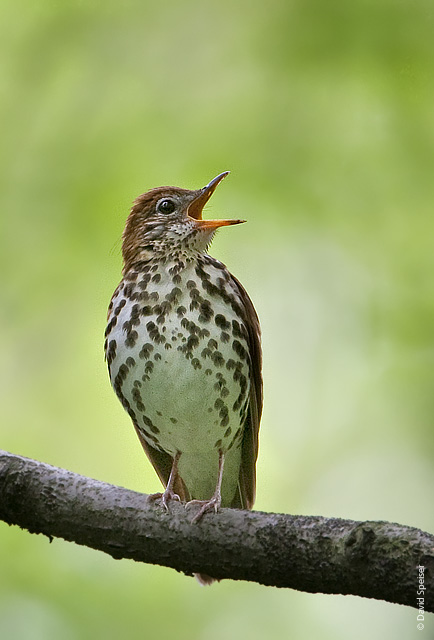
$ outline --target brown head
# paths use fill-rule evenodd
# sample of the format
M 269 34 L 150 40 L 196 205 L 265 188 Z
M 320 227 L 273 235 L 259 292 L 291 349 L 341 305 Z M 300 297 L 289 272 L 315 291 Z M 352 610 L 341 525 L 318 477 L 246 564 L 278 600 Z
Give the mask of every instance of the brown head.
M 164 258 L 175 252 L 187 253 L 205 251 L 218 227 L 242 223 L 244 220 L 235 219 L 225 220 L 202 220 L 203 208 L 218 185 L 230 172 L 226 171 L 214 178 L 208 185 L 198 190 L 189 190 L 170 186 L 154 188 L 138 197 L 135 201 L 128 217 L 123 235 L 122 249 L 125 273 L 136 262 L 154 257 Z

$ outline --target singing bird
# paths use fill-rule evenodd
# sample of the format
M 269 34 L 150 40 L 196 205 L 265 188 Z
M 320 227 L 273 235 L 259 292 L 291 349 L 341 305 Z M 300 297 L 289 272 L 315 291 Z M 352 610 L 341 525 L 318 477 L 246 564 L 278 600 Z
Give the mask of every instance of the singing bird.
M 164 492 L 153 496 L 160 497 L 165 508 L 172 499 L 201 505 L 193 521 L 199 521 L 207 511 L 218 510 L 220 506 L 251 509 L 255 498 L 255 467 L 258 451 L 258 434 L 262 408 L 261 354 L 259 321 L 251 300 L 241 284 L 222 263 L 209 255 L 207 250 L 218 228 L 245 222 L 238 219 L 204 220 L 201 212 L 218 185 L 228 174 L 226 170 L 201 189 L 191 190 L 169 186 L 152 189 L 136 198 L 127 220 L 123 236 L 123 276 L 110 301 L 106 333 L 105 350 L 111 382 L 118 397 L 131 418 L 141 443 L 165 488 Z

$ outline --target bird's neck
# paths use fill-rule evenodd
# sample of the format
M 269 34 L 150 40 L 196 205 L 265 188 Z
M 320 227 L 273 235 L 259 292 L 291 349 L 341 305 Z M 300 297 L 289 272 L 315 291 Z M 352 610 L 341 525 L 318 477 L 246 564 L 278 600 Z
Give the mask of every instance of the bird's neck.
M 167 273 L 171 275 L 181 274 L 184 272 L 195 271 L 197 267 L 205 264 L 209 262 L 214 262 L 213 258 L 203 251 L 194 251 L 181 249 L 178 251 L 174 251 L 169 254 L 156 251 L 150 256 L 146 256 L 147 259 L 139 259 L 125 268 L 123 274 L 125 279 L 130 280 L 134 280 L 143 273 Z
M 123 248 L 124 267 L 123 272 L 125 274 L 137 263 L 145 263 L 150 260 L 157 262 L 162 265 L 171 262 L 178 262 L 189 263 L 200 260 L 201 256 L 206 256 L 208 248 L 215 234 L 215 230 L 207 230 L 194 230 L 183 237 L 167 234 L 163 237 L 157 238 L 147 235 L 140 239 L 141 242 L 133 241 L 129 235 L 124 235 Z

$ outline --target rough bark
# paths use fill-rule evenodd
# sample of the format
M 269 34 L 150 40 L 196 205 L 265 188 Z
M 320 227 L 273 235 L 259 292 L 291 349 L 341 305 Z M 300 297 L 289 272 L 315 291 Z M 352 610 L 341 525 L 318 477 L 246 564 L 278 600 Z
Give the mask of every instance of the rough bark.
M 411 527 L 385 522 L 360 522 L 315 516 L 296 516 L 225 509 L 219 513 L 206 515 L 197 525 L 190 523 L 196 508 L 186 509 L 181 504 L 171 503 L 169 512 L 164 511 L 158 502 L 149 502 L 146 495 L 91 479 L 42 463 L 0 451 L 0 518 L 10 525 L 15 524 L 33 533 L 42 533 L 50 538 L 58 537 L 105 552 L 117 559 L 128 558 L 143 562 L 167 566 L 190 575 L 196 572 L 205 573 L 219 579 L 247 580 L 278 587 L 287 587 L 303 591 L 355 595 L 418 607 L 419 573 L 418 566 L 424 566 L 424 611 L 434 611 L 434 536 Z

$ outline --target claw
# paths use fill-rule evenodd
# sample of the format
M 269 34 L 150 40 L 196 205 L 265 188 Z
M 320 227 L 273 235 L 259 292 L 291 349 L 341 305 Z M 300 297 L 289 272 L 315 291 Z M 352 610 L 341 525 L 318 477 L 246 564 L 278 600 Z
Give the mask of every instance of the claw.
M 168 506 L 168 502 L 172 500 L 180 501 L 181 500 L 179 495 L 175 493 L 170 489 L 166 489 L 163 493 L 159 492 L 152 494 L 148 495 L 148 501 L 153 502 L 159 499 L 161 499 L 162 504 L 166 511 L 169 510 Z
M 198 523 L 206 512 L 214 510 L 216 514 L 221 506 L 221 489 L 224 464 L 224 454 L 220 449 L 219 454 L 219 467 L 217 485 L 214 494 L 210 500 L 201 500 L 193 499 L 186 504 L 186 507 L 192 505 L 198 505 L 202 507 L 192 520 L 192 523 Z
M 192 520 L 192 523 L 196 523 L 200 521 L 205 513 L 215 510 L 213 512 L 217 513 L 221 505 L 221 498 L 220 494 L 214 496 L 209 500 L 192 500 L 187 503 L 186 507 L 198 505 L 202 507 L 201 508 Z
M 147 499 L 151 502 L 161 498 L 162 504 L 166 511 L 169 511 L 168 504 L 169 500 L 174 500 L 181 501 L 180 496 L 173 491 L 173 487 L 175 483 L 177 477 L 178 471 L 178 462 L 181 454 L 178 451 L 174 457 L 170 474 L 165 491 L 163 493 L 157 492 L 159 493 L 150 494 Z
M 170 490 L 169 492 L 166 488 L 166 490 L 162 495 L 162 503 L 165 509 L 168 511 L 168 501 L 172 500 L 181 501 L 180 496 L 172 491 Z

